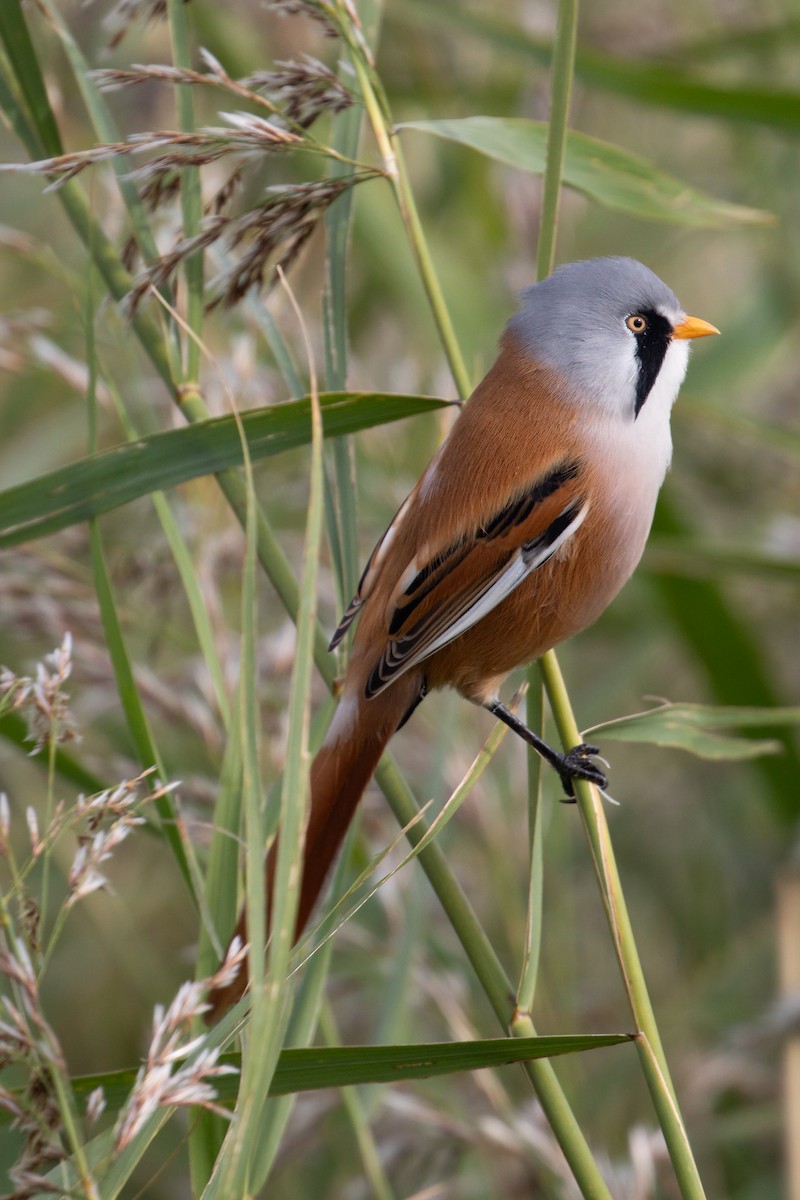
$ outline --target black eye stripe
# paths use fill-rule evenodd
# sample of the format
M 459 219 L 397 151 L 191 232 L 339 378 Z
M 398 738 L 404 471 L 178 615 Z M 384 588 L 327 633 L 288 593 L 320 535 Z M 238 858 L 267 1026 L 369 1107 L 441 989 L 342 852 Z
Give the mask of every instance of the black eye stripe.
M 635 401 L 635 415 L 637 416 L 650 393 L 661 368 L 672 337 L 672 326 L 666 317 L 653 309 L 643 309 L 630 314 L 626 319 L 626 326 L 635 336 L 638 373 Z M 631 329 L 630 322 L 637 317 L 643 317 L 647 323 L 642 331 Z

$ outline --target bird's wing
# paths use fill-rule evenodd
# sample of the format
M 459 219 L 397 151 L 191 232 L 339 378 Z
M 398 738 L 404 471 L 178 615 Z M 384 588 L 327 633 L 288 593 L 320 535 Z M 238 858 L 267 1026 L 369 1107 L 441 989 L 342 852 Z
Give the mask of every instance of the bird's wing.
M 389 608 L 386 644 L 367 681 L 365 692 L 368 697 L 379 693 L 397 677 L 467 631 L 503 601 L 533 572 L 543 565 L 578 529 L 589 510 L 579 461 L 559 461 L 514 492 L 498 509 L 444 546 L 409 565 L 402 574 Z
M 345 611 L 329 644 L 329 652 L 336 649 L 360 611 L 363 604 L 370 592 L 377 576 L 378 570 L 402 522 L 414 493 L 411 493 L 402 504 L 373 550 L 362 573 L 355 595 Z

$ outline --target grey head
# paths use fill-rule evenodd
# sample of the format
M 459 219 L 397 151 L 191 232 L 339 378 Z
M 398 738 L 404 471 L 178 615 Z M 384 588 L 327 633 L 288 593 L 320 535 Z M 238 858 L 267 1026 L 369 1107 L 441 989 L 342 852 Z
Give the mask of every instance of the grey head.
M 673 339 L 673 331 L 685 315 L 675 295 L 648 267 L 628 257 L 611 257 L 579 261 L 561 266 L 550 277 L 522 291 L 519 309 L 506 326 L 523 351 L 542 365 L 555 370 L 568 386 L 577 403 L 589 403 L 634 421 L 651 393 L 670 409 L 684 376 L 688 360 L 688 342 Z

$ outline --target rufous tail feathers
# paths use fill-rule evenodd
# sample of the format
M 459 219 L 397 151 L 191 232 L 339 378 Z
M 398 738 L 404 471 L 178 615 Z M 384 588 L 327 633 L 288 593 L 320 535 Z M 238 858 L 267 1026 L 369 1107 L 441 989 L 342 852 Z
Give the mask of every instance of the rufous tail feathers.
M 324 743 L 313 761 L 310 774 L 311 801 L 303 855 L 303 871 L 295 931 L 295 941 L 300 937 L 308 921 L 364 791 L 376 768 L 385 747 L 407 710 L 414 702 L 414 680 L 405 677 L 383 693 L 367 701 L 345 694 L 335 715 Z M 234 980 L 225 987 L 212 990 L 208 998 L 211 1008 L 206 1018 L 209 1023 L 214 1022 L 243 995 L 248 983 L 246 963 L 242 963 Z M 266 862 L 267 931 L 270 923 L 270 905 L 277 847 L 274 843 Z M 243 909 L 233 935 L 247 941 L 246 915 Z

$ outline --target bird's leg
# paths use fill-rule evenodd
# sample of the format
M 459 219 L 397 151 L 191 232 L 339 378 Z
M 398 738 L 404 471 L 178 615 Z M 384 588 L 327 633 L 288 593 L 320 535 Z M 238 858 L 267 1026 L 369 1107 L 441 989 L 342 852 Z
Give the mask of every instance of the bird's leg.
M 557 751 L 531 730 L 497 699 L 485 702 L 484 707 L 502 721 L 538 753 L 558 773 L 567 796 L 570 800 L 574 799 L 573 778 L 584 779 L 604 790 L 609 785 L 605 773 L 594 763 L 590 761 L 591 757 L 599 753 L 599 747 L 589 744 L 581 743 L 565 754 Z

